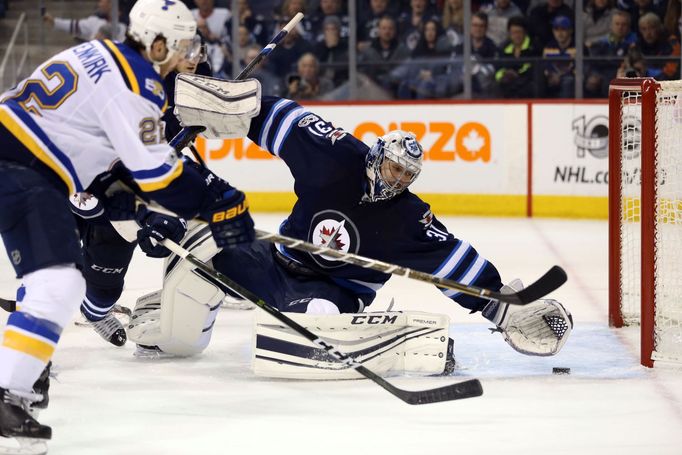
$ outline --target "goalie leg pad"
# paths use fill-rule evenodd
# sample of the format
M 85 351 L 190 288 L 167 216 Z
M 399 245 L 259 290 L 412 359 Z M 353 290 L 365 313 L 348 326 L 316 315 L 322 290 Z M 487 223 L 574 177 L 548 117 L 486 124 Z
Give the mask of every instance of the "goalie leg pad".
M 449 318 L 445 315 L 416 312 L 401 313 L 397 312 L 379 312 L 375 313 L 356 313 L 333 315 L 319 315 L 287 313 L 289 317 L 310 330 L 344 353 L 352 357 L 376 373 L 386 376 L 405 374 L 424 375 L 443 374 L 445 367 L 448 345 Z M 353 368 L 339 362 L 317 346 L 264 312 L 260 312 L 255 319 L 252 368 L 257 376 L 304 379 L 357 379 L 361 377 Z
M 128 330 L 129 339 L 140 345 L 156 346 L 165 353 L 180 356 L 191 356 L 202 352 L 207 346 L 210 340 L 214 323 L 225 294 L 217 283 L 209 281 L 194 268 L 191 263 L 184 261 L 177 261 L 177 257 L 171 255 L 165 262 L 166 275 L 164 279 L 163 289 L 138 299 Z M 209 227 L 199 225 L 189 230 L 182 245 L 202 261 L 209 261 L 219 250 L 212 240 Z

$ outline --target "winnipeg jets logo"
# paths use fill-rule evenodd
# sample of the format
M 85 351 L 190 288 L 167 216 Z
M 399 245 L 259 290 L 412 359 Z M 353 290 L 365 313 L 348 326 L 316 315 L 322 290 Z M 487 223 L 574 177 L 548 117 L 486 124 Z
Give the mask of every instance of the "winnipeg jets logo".
M 319 234 L 320 241 L 320 245 L 337 250 L 343 250 L 344 246 L 346 246 L 340 238 L 345 220 L 340 222 L 338 226 L 329 228 L 323 225 L 321 227 L 321 231 Z
M 315 215 L 311 221 L 311 229 L 309 235 L 309 240 L 315 245 L 332 249 L 339 251 L 346 252 L 357 253 L 359 246 L 359 238 L 357 229 L 351 220 L 348 219 L 343 213 L 332 210 L 326 210 Z M 312 255 L 312 257 L 321 267 L 328 268 L 339 267 L 345 264 L 328 255 Z

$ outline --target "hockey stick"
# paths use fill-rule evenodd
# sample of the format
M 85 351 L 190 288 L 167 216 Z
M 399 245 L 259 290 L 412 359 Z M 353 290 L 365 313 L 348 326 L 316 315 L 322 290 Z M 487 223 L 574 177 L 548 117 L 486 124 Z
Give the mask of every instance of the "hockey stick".
M 504 294 L 490 290 L 462 284 L 455 281 L 412 269 L 368 258 L 362 256 L 312 244 L 304 241 L 256 229 L 256 238 L 274 243 L 280 243 L 290 248 L 312 254 L 321 254 L 333 257 L 343 262 L 389 274 L 402 276 L 432 284 L 444 288 L 455 290 L 465 294 L 481 298 L 485 298 L 516 305 L 524 305 L 539 299 L 560 287 L 567 281 L 567 275 L 561 267 L 555 265 L 539 279 L 521 291 L 510 294 Z
M 304 327 L 264 301 L 264 300 L 221 273 L 213 269 L 176 243 L 166 239 L 161 243 L 166 247 L 181 258 L 186 260 L 216 280 L 222 283 L 246 299 L 250 301 L 293 330 L 319 347 L 323 349 L 330 355 L 350 368 L 354 369 L 360 374 L 369 379 L 406 403 L 416 405 L 456 400 L 481 396 L 483 391 L 480 381 L 476 378 L 438 388 L 420 391 L 410 391 L 397 388 L 373 372 L 351 357 L 343 353 L 314 334 Z
M 0 298 L 0 308 L 10 313 L 16 311 L 16 301 L 12 300 L 5 300 L 7 299 Z
M 274 243 L 280 243 L 290 248 L 313 254 L 330 256 L 347 263 L 361 267 L 389 274 L 401 276 L 435 285 L 439 287 L 455 290 L 467 295 L 517 305 L 526 305 L 543 297 L 562 286 L 567 280 L 567 275 L 563 268 L 557 265 L 550 268 L 544 275 L 527 287 L 520 291 L 508 294 L 504 294 L 499 292 L 460 283 L 450 279 L 440 277 L 427 273 L 354 254 L 348 253 L 285 236 L 256 229 L 256 235 L 258 239 Z M 151 210 L 173 216 L 178 215 L 152 202 L 147 207 Z
M 237 76 L 234 80 L 242 80 L 249 76 L 255 67 L 257 65 L 271 53 L 284 38 L 300 21 L 305 16 L 300 12 L 296 14 L 260 52 Z M 197 135 L 206 129 L 202 126 L 190 126 L 182 129 L 169 143 L 176 151 L 180 151 L 191 144 Z M 203 160 L 193 146 L 189 147 L 198 162 L 205 166 Z

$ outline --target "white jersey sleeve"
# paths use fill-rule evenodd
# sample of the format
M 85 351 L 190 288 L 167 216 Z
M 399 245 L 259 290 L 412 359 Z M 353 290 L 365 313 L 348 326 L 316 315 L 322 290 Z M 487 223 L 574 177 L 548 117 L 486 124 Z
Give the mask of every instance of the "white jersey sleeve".
M 184 175 L 183 182 L 169 191 L 164 191 L 172 182 L 179 180 L 183 173 L 183 164 L 165 141 L 161 117 L 168 104 L 162 81 L 151 64 L 136 51 L 120 43 L 105 40 L 87 42 L 62 52 L 44 63 L 16 87 L 0 97 L 0 123 L 22 143 L 23 149 L 0 149 L 0 157 L 24 164 L 36 169 L 69 194 L 84 191 L 97 175 L 108 170 L 119 159 L 129 169 L 143 191 L 153 193 L 170 209 L 178 208 L 184 215 L 195 216 L 198 202 L 190 201 L 190 197 L 201 200 L 201 194 L 196 194 L 196 184 L 203 182 L 199 176 Z

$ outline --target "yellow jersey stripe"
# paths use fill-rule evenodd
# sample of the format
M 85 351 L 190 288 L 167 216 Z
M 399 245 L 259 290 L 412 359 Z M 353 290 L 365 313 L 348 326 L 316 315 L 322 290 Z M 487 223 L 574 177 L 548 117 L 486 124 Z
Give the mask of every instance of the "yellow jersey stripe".
M 28 150 L 53 171 L 65 182 L 69 190 L 69 194 L 76 193 L 76 186 L 73 179 L 58 163 L 33 137 L 28 131 L 30 130 L 14 119 L 5 108 L 0 108 L 0 121 Z
M 116 59 L 118 63 L 123 70 L 125 76 L 132 91 L 136 94 L 140 95 L 140 88 L 135 74 L 130 65 L 123 54 L 119 50 L 113 42 L 109 40 L 104 40 L 105 45 L 107 46 Z
M 46 363 L 50 360 L 55 350 L 55 346 L 40 340 L 36 339 L 15 331 L 8 327 L 5 332 L 4 337 L 3 346 L 13 350 L 18 351 L 36 358 Z
M 137 182 L 141 189 L 145 192 L 150 192 L 160 190 L 165 188 L 175 179 L 182 174 L 184 168 L 182 161 L 178 161 L 178 164 L 174 170 L 165 177 L 158 181 L 148 182 L 142 182 L 138 180 Z

